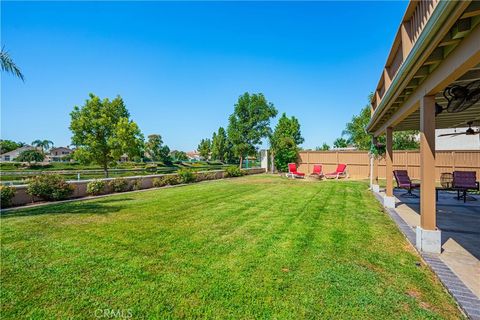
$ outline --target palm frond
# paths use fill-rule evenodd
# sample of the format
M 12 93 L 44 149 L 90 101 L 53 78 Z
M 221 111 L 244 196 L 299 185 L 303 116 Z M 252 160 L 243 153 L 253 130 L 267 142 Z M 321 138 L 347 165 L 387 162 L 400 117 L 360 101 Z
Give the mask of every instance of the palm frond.
M 5 71 L 13 74 L 18 77 L 23 81 L 24 81 L 24 77 L 21 71 L 10 56 L 8 52 L 2 47 L 0 53 L 1 67 L 2 71 Z

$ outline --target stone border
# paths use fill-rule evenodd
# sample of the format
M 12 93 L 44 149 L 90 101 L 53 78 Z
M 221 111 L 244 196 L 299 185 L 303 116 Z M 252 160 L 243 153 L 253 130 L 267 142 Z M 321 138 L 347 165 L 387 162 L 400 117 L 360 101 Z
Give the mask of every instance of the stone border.
M 438 256 L 438 254 L 432 254 L 419 252 L 416 247 L 416 233 L 400 216 L 394 208 L 384 208 L 400 230 L 419 254 L 423 260 L 437 276 L 442 284 L 453 297 L 467 317 L 473 320 L 480 320 L 480 300 L 460 279 Z M 374 195 L 379 202 L 382 203 L 383 199 L 379 193 L 374 193 Z

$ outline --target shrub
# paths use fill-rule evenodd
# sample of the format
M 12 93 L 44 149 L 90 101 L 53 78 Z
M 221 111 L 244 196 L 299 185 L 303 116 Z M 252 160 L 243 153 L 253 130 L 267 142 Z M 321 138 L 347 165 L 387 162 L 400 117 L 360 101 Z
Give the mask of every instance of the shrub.
M 27 193 L 45 200 L 60 200 L 68 198 L 73 193 L 74 187 L 66 182 L 64 178 L 59 175 L 40 175 L 29 179 L 27 190 Z
M 183 168 L 182 168 L 177 171 L 177 172 L 179 179 L 181 183 L 190 183 L 194 182 L 196 178 L 194 173 L 191 169 Z
M 0 199 L 1 207 L 7 207 L 11 206 L 13 197 L 14 197 L 15 193 L 15 188 L 10 186 L 0 186 L 0 195 L 1 195 Z
M 142 188 L 143 180 L 142 178 L 138 178 L 133 181 L 132 188 L 134 190 L 141 190 Z
M 239 167 L 235 166 L 230 166 L 225 169 L 227 178 L 228 177 L 239 177 L 243 175 L 244 173 Z
M 162 177 L 158 178 L 154 178 L 152 182 L 153 187 L 162 187 L 166 185 L 165 179 Z
M 217 176 L 216 177 L 217 173 L 215 172 L 201 172 L 203 173 L 198 173 L 196 176 L 196 181 L 198 182 L 208 180 L 215 180 Z
M 178 175 L 168 175 L 164 177 L 165 184 L 168 185 L 176 185 L 181 183 L 180 179 Z
M 127 180 L 123 178 L 117 178 L 115 179 L 114 179 L 109 182 L 109 186 L 110 186 L 113 192 L 124 192 L 129 190 L 129 185 Z
M 86 191 L 88 194 L 93 195 L 97 195 L 102 194 L 105 190 L 106 183 L 102 180 L 93 180 L 87 184 Z

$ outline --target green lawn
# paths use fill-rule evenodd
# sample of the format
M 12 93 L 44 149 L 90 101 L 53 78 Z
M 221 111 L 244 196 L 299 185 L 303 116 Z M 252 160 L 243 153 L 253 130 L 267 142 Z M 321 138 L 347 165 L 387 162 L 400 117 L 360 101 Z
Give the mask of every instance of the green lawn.
M 133 318 L 248 318 L 276 319 L 331 318 L 353 319 L 368 318 L 384 319 L 395 318 L 462 318 L 453 301 L 425 265 L 416 266 L 421 261 L 370 193 L 365 182 L 343 181 L 294 181 L 266 175 L 261 175 L 137 193 L 122 194 L 96 200 L 48 206 L 4 215 L 1 221 L 1 290 L 2 318 L 94 318 L 97 309 L 109 309 L 132 313 Z

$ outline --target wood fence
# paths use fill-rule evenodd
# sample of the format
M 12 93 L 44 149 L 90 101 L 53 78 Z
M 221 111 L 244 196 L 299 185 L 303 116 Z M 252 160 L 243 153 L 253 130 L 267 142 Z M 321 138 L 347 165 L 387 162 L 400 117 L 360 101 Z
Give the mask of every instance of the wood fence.
M 299 172 L 312 173 L 314 164 L 321 164 L 323 167 L 323 172 L 326 173 L 334 171 L 339 163 L 347 164 L 347 169 L 349 176 L 353 179 L 365 179 L 369 178 L 370 172 L 370 161 L 368 152 L 364 151 L 303 151 L 299 153 Z M 463 171 L 476 171 L 478 180 L 480 177 L 480 150 L 466 151 L 462 149 L 457 151 L 436 151 L 436 179 L 440 180 L 440 174 L 444 172 Z M 420 154 L 418 150 L 412 151 L 394 151 L 393 158 L 393 165 L 394 169 L 406 169 L 412 179 L 420 179 Z M 386 168 L 385 159 L 381 158 L 378 161 L 378 175 L 380 179 L 385 178 L 386 174 Z

